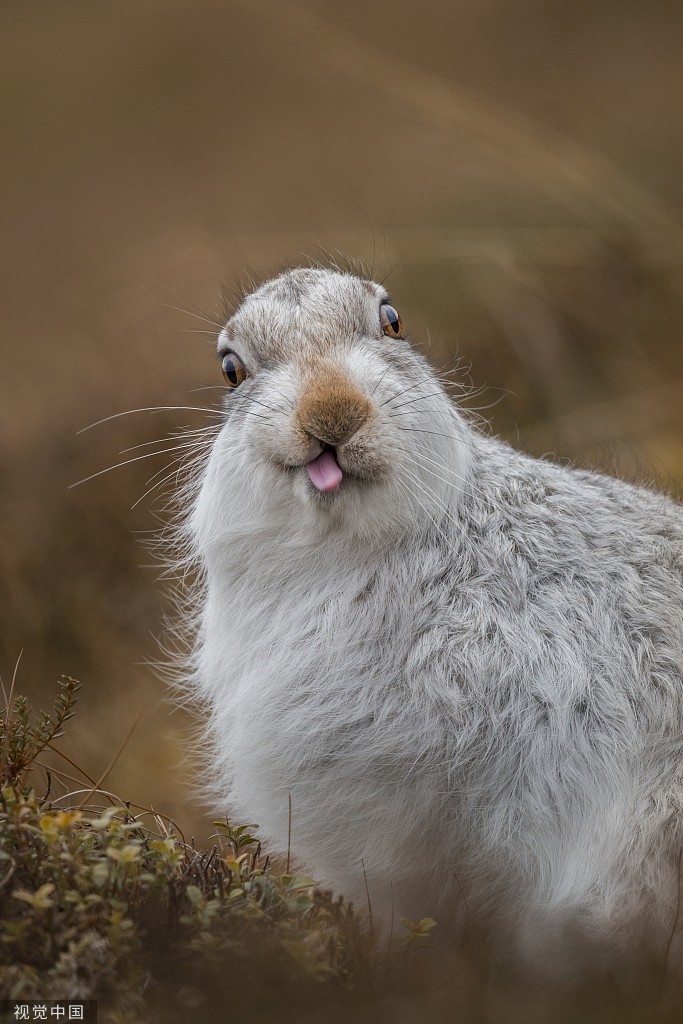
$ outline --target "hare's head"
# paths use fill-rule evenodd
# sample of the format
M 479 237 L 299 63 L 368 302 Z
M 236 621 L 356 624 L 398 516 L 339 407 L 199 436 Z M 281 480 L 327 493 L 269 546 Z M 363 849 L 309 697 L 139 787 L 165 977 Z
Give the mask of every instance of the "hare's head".
M 218 355 L 226 385 L 225 421 L 208 462 L 193 522 L 199 541 L 212 546 L 223 536 L 272 533 L 284 539 L 315 539 L 330 531 L 357 538 L 405 529 L 417 521 L 440 520 L 463 485 L 467 462 L 466 428 L 432 369 L 406 340 L 400 318 L 383 286 L 349 274 L 317 269 L 299 269 L 280 274 L 246 297 L 219 336 Z

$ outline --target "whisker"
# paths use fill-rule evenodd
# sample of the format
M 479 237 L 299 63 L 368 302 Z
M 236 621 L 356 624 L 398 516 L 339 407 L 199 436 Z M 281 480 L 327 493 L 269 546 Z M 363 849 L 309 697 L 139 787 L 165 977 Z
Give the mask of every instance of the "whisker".
M 115 419 L 132 414 L 148 412 L 153 413 L 167 411 L 196 411 L 218 416 L 223 416 L 223 411 L 215 408 L 211 409 L 204 407 L 176 406 L 158 406 L 154 407 L 143 407 L 124 411 L 110 415 L 94 422 L 78 430 L 76 434 L 81 434 L 93 428 Z
M 397 425 L 397 430 L 404 432 L 416 432 L 424 434 L 431 434 L 451 441 L 456 445 L 462 446 L 468 448 L 476 453 L 478 451 L 476 442 L 466 437 L 422 428 L 408 427 Z
M 147 484 L 151 483 L 161 472 L 166 474 L 145 490 L 143 494 L 132 504 L 131 511 L 139 504 L 150 494 L 155 490 L 163 485 L 175 476 L 177 482 L 180 472 L 184 469 L 189 469 L 190 465 L 199 461 L 200 456 L 202 458 L 208 455 L 210 446 L 208 444 L 197 450 L 197 455 L 190 456 L 184 456 L 167 464 L 164 468 L 148 479 Z M 175 468 L 170 472 L 167 472 L 172 466 Z
M 392 419 L 406 417 L 413 417 L 413 421 L 415 418 L 415 412 L 414 410 L 407 413 L 394 412 L 390 413 L 390 418 Z M 430 397 L 429 395 L 424 397 Z
M 190 458 L 189 454 L 184 456 L 181 456 L 177 459 L 172 460 L 146 480 L 145 483 L 147 485 L 171 468 L 171 466 L 176 466 L 180 467 L 184 461 L 188 462 Z M 207 445 L 194 449 L 195 452 L 199 453 L 207 450 L 209 446 Z
M 205 435 L 214 436 L 215 428 L 202 428 L 201 430 L 191 431 L 174 432 L 164 437 L 151 440 L 119 450 L 119 454 L 123 454 L 153 445 L 165 444 L 173 440 L 185 441 L 194 438 L 198 439 Z
M 484 499 L 488 499 L 489 497 L 484 490 L 475 483 L 470 477 L 466 477 L 457 473 L 449 467 L 434 461 L 425 456 L 420 452 L 412 451 L 396 446 L 399 450 L 404 452 L 408 457 L 408 462 L 416 466 L 425 470 L 437 479 L 446 484 L 450 484 L 454 481 L 465 485 L 470 489 L 475 491 Z M 423 461 L 419 460 L 425 460 L 437 469 L 442 470 L 449 475 L 452 479 L 448 479 L 442 476 Z
M 440 477 L 437 473 L 430 469 L 427 463 L 433 465 L 437 470 L 442 470 L 458 481 L 464 482 L 468 479 L 457 473 L 449 467 L 435 461 L 415 450 L 406 449 L 399 446 L 395 446 L 407 455 L 412 464 L 416 465 L 420 465 L 439 479 L 446 483 L 450 482 L 444 477 Z
M 380 385 L 384 378 L 391 368 L 389 365 L 381 376 L 370 393 L 370 396 L 374 395 L 379 385 Z
M 175 447 L 147 453 L 118 463 L 96 472 L 68 486 L 68 489 L 72 489 L 80 485 L 114 470 L 151 457 L 157 455 L 183 450 L 183 446 L 175 446 Z
M 169 302 L 166 302 L 162 305 L 203 321 L 217 328 L 219 332 L 222 331 L 225 325 L 206 316 L 197 312 L 192 311 Z
M 472 426 L 476 423 L 479 429 L 484 432 L 490 425 L 488 421 L 474 413 L 468 416 L 468 410 L 463 410 L 462 414 Z M 444 433 L 438 436 L 450 438 L 456 443 L 467 447 L 474 448 L 475 444 L 471 438 L 460 435 L 452 435 Z M 413 423 L 415 420 L 415 410 L 407 413 L 401 413 L 399 412 L 390 414 L 390 420 L 407 417 L 413 417 Z M 426 429 L 396 425 L 398 430 L 413 430 L 425 433 L 438 433 L 435 431 L 430 431 Z
M 254 402 L 262 406 L 267 409 L 271 412 L 277 413 L 279 411 L 277 409 L 260 400 L 256 398 L 252 395 L 245 395 L 242 400 Z M 289 402 L 289 403 L 292 408 L 295 406 L 288 399 L 284 399 Z
M 485 411 L 495 407 L 501 403 L 507 396 L 507 392 L 505 392 L 496 399 L 487 405 L 476 407 L 470 407 L 463 404 L 463 409 L 469 413 L 473 413 Z M 473 395 L 471 396 L 467 396 L 468 398 L 477 396 Z
M 428 398 L 443 397 L 443 392 L 434 392 L 425 395 L 421 395 L 414 398 L 395 407 L 391 407 L 390 412 L 392 414 L 405 407 L 416 402 L 424 400 Z
M 211 323 L 215 323 L 215 321 L 211 320 L 205 310 L 190 298 L 185 297 L 181 297 L 180 301 L 182 301 L 187 308 L 177 306 L 171 307 L 179 309 L 181 312 L 195 315 L 190 312 L 193 310 L 195 314 L 200 314 Z M 148 289 L 167 305 L 171 305 L 171 302 L 176 300 L 178 296 L 177 290 L 173 289 L 169 289 L 165 291 L 157 291 L 153 289 Z M 218 312 L 214 309 L 213 316 L 223 317 L 222 312 Z
M 427 517 L 450 549 L 455 550 L 452 542 L 443 531 L 435 518 L 421 499 L 410 487 L 406 482 L 402 481 L 398 481 L 399 485 L 422 509 Z
M 178 474 L 181 467 L 175 468 L 169 473 L 166 472 L 173 466 L 177 466 L 175 462 L 170 462 L 159 472 L 164 473 L 168 473 L 162 479 L 158 480 L 146 489 L 140 497 L 130 506 L 131 510 L 135 508 L 150 494 L 156 489 Z M 155 478 L 153 476 L 147 483 L 148 483 Z
M 400 391 L 395 395 L 393 395 L 380 404 L 380 408 L 394 401 L 398 398 L 424 383 L 433 380 L 433 375 L 425 377 Z
M 432 491 L 425 487 L 417 480 L 413 477 L 410 482 L 418 487 L 430 500 L 434 502 L 441 511 L 444 517 L 450 520 L 462 536 L 466 537 L 467 533 L 462 524 L 453 515 L 451 511 L 441 498 Z M 438 527 L 437 522 L 433 519 L 434 525 Z M 416 495 L 413 496 L 418 500 Z M 427 509 L 424 510 L 429 514 Z M 445 535 L 441 534 L 446 539 Z
M 463 401 L 469 401 L 470 399 L 478 397 L 487 391 L 492 390 L 497 390 L 501 391 L 503 396 L 508 393 L 506 389 L 497 389 L 485 384 L 481 385 L 481 386 L 468 389 L 463 388 L 464 396 Z
M 252 409 L 247 409 L 246 414 L 256 418 L 262 419 L 265 422 L 270 423 L 272 422 L 272 418 L 257 412 Z
M 146 453 L 139 457 L 141 459 L 148 457 L 154 456 L 168 452 L 178 452 L 199 449 L 209 444 L 211 442 L 201 442 L 196 439 L 192 439 L 187 442 L 183 443 L 171 448 L 155 450 Z
M 437 436 L 450 440 L 458 444 L 462 444 L 472 446 L 472 442 L 464 438 L 438 431 L 424 429 L 424 428 L 405 427 L 400 425 L 396 428 L 403 432 L 415 432 L 431 434 Z

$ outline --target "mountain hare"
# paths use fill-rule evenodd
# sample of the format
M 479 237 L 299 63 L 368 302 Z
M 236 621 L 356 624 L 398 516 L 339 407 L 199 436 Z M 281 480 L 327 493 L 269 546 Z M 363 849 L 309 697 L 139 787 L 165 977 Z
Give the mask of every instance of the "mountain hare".
M 185 680 L 189 693 L 208 711 L 211 769 L 221 810 L 258 824 L 270 850 L 291 853 L 316 879 L 364 906 L 369 897 L 375 923 L 431 915 L 444 932 L 471 928 L 532 961 L 556 949 L 563 958 L 575 938 L 627 949 L 636 928 L 663 950 L 674 923 L 683 832 L 683 508 L 666 497 L 608 477 L 531 458 L 478 431 L 446 394 L 438 376 L 404 336 L 400 318 L 383 286 L 348 274 L 316 268 L 285 272 L 247 296 L 219 335 L 218 352 L 226 385 L 223 422 L 202 468 L 183 531 L 200 575 L 195 648 Z

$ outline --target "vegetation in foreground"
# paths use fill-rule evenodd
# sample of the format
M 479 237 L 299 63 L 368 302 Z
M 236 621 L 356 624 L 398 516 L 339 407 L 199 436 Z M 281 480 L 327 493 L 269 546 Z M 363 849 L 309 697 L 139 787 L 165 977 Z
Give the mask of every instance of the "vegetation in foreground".
M 92 788 L 53 795 L 54 770 L 44 770 L 44 794 L 37 793 L 41 754 L 59 738 L 74 709 L 80 684 L 63 676 L 52 712 L 33 720 L 25 697 L 11 695 L 0 721 L 0 999 L 98 999 L 101 1023 L 113 1024 L 179 1024 L 190 1020 L 211 1024 L 229 1020 L 271 1022 L 434 1022 L 596 1022 L 679 1021 L 681 994 L 666 992 L 653 976 L 652 995 L 641 1001 L 619 992 L 613 982 L 564 990 L 505 976 L 471 951 L 437 950 L 428 943 L 434 921 L 404 922 L 403 935 L 389 952 L 378 947 L 367 923 L 343 899 L 319 890 L 312 879 L 275 868 L 263 854 L 253 826 L 216 821 L 215 846 L 202 852 L 187 844 L 175 824 L 147 809 L 137 814 L 89 779 Z
M 107 1020 L 118 1022 L 160 1020 L 223 1019 L 227 1006 L 232 1013 L 272 1008 L 293 989 L 310 999 L 325 991 L 369 986 L 375 966 L 376 949 L 367 927 L 344 901 L 318 889 L 311 878 L 271 868 L 251 825 L 233 826 L 228 820 L 215 822 L 215 846 L 205 852 L 187 844 L 175 825 L 149 810 L 135 815 L 128 804 L 114 800 L 93 781 L 91 791 L 51 795 L 52 772 L 45 772 L 47 791 L 39 796 L 35 782 L 40 755 L 58 739 L 74 710 L 80 684 L 63 676 L 53 710 L 33 720 L 25 697 L 11 699 L 0 722 L 0 997 L 14 999 L 98 999 Z M 429 932 L 431 921 L 409 928 L 405 945 L 412 945 Z

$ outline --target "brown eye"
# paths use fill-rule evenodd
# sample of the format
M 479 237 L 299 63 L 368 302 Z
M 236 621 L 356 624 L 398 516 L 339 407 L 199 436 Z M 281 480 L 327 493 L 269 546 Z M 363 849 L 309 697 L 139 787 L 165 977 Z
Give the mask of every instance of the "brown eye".
M 380 307 L 380 323 L 384 335 L 394 338 L 400 338 L 402 334 L 403 330 L 401 319 L 394 307 L 387 303 L 383 303 Z
M 245 367 L 239 357 L 233 352 L 228 352 L 223 356 L 221 366 L 223 375 L 227 386 L 231 389 L 235 389 L 243 382 L 247 375 Z

